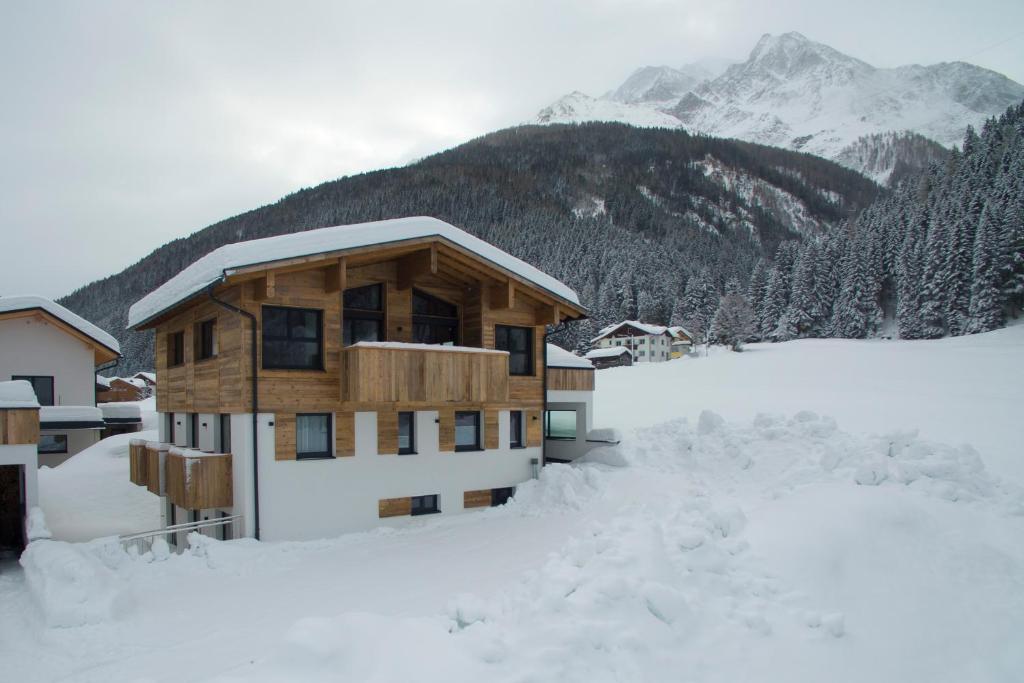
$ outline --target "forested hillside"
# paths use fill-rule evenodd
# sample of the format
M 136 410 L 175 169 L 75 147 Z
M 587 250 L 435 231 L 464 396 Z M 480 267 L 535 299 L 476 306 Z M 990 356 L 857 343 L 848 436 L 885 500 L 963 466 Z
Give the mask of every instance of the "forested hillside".
M 758 261 L 746 291 L 753 312 L 752 338 L 779 339 L 828 336 L 858 338 L 881 335 L 913 339 L 982 332 L 1003 326 L 1009 318 L 1018 318 L 1024 305 L 1024 107 L 1023 103 L 986 122 L 980 134 L 968 128 L 961 150 L 955 150 L 948 160 L 906 181 L 847 225 L 820 238 L 780 244 L 772 262 Z M 690 301 L 677 314 L 681 320 L 692 320 L 694 326 L 709 330 L 719 298 L 714 294 L 697 297 L 698 292 L 715 288 L 714 278 L 707 274 L 691 283 Z
M 446 220 L 555 275 L 577 289 L 594 318 L 569 329 L 559 340 L 570 347 L 605 323 L 637 315 L 653 322 L 668 322 L 690 279 L 706 271 L 715 288 L 734 278 L 745 283 L 758 260 L 806 237 L 822 238 L 873 201 L 881 190 L 863 176 L 817 157 L 749 143 L 690 135 L 680 131 L 635 128 L 619 124 L 587 124 L 576 126 L 526 126 L 497 132 L 407 166 L 349 177 L 297 192 L 275 203 L 226 220 L 163 246 L 122 272 L 82 288 L 62 300 L 63 304 L 119 337 L 125 357 L 116 373 L 153 367 L 152 336 L 125 331 L 127 307 L 210 250 L 227 243 L 334 225 L 412 215 L 430 215 Z

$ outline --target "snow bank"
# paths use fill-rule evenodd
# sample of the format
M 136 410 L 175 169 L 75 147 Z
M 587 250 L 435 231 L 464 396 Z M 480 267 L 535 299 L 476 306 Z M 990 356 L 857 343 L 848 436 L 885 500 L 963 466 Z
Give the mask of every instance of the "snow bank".
M 24 408 L 39 408 L 39 404 L 32 385 L 27 380 L 0 381 L 0 408 L 7 408 L 11 409 Z
M 81 332 L 116 353 L 120 353 L 119 343 L 114 337 L 61 305 L 44 297 L 33 295 L 22 295 L 20 296 L 0 296 L 0 312 L 7 312 L 38 309 L 45 311 L 51 315 Z
M 125 598 L 112 567 L 108 564 L 121 551 L 119 547 L 111 548 L 108 540 L 85 544 L 46 540 L 37 540 L 30 543 L 19 560 L 24 570 L 27 584 L 42 613 L 45 623 L 52 627 L 70 627 L 101 623 L 110 620 L 125 605 Z
M 43 406 L 40 410 L 40 423 L 47 423 L 51 422 L 66 423 L 73 422 L 78 423 L 103 423 L 103 413 L 99 408 L 91 406 L 78 406 L 62 405 L 60 406 Z
M 141 410 L 139 404 L 132 402 L 117 402 L 113 403 L 101 403 L 97 406 L 101 411 L 103 418 L 135 419 L 141 420 Z
M 27 517 L 26 534 L 29 541 L 48 539 L 52 538 L 52 534 L 46 525 L 45 516 L 41 508 L 34 506 L 29 509 Z

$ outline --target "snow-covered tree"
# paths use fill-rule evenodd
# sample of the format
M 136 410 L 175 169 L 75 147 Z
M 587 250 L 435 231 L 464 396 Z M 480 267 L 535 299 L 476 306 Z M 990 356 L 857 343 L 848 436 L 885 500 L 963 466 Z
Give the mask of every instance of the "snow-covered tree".
M 717 343 L 728 345 L 733 351 L 739 351 L 752 334 L 754 325 L 754 319 L 753 312 L 745 296 L 737 292 L 725 294 L 722 298 L 713 320 L 711 335 Z

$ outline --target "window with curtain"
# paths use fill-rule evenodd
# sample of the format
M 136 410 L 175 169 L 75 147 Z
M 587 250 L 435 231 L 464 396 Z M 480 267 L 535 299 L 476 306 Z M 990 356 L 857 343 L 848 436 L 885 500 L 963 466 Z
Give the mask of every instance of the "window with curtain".
M 343 345 L 348 346 L 363 341 L 384 341 L 384 302 L 383 285 L 375 284 L 345 290 L 343 298 Z
M 415 454 L 415 412 L 398 412 L 398 454 L 402 455 L 407 454 Z
M 511 375 L 534 375 L 533 342 L 533 329 L 528 327 L 518 327 L 495 325 L 495 348 L 509 352 L 509 371 Z
M 327 458 L 332 457 L 332 453 L 330 441 L 331 433 L 331 415 L 327 413 L 320 413 L 316 414 L 297 414 L 296 419 L 296 459 L 305 459 Z
M 269 306 L 264 306 L 262 310 L 263 325 L 262 350 L 262 368 L 267 369 L 306 369 L 319 370 L 323 369 L 322 311 L 318 309 L 311 309 Z
M 458 306 L 421 291 L 413 289 L 413 340 L 418 343 L 458 345 L 459 341 L 459 317 Z

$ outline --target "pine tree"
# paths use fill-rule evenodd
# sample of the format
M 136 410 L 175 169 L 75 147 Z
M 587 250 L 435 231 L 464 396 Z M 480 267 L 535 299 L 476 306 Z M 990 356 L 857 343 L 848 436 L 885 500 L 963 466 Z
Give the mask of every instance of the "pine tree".
M 747 294 L 747 298 L 750 303 L 754 316 L 755 323 L 752 337 L 758 340 L 762 338 L 760 332 L 760 327 L 759 322 L 762 314 L 768 283 L 768 271 L 763 258 L 759 258 L 756 263 L 748 285 Z
M 818 247 L 812 242 L 807 242 L 800 251 L 793 274 L 791 292 L 788 305 L 776 329 L 775 338 L 782 340 L 806 337 L 810 335 L 818 314 L 818 306 L 815 300 L 815 264 L 818 257 Z
M 971 292 L 969 315 L 966 331 L 972 333 L 989 331 L 1000 327 L 1003 323 L 1001 300 L 998 275 L 999 239 L 1003 232 L 1002 220 L 998 210 L 987 204 L 983 210 L 976 234 L 973 252 Z
M 753 312 L 745 296 L 738 292 L 732 292 L 723 296 L 712 322 L 712 336 L 717 343 L 728 345 L 733 351 L 740 351 L 743 343 L 747 341 L 753 331 Z

